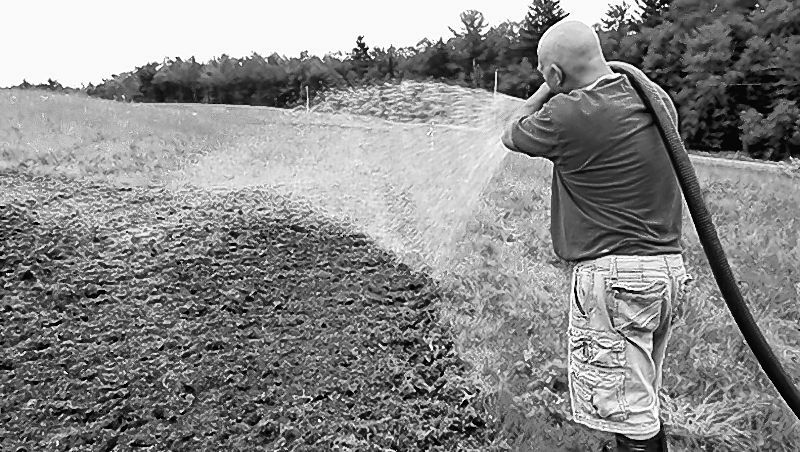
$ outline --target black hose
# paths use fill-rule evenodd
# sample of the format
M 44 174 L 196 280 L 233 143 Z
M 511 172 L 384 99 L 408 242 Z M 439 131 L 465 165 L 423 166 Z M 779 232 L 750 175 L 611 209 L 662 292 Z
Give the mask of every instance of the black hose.
M 640 70 L 630 64 L 619 62 L 608 62 L 613 71 L 626 75 L 648 109 L 657 118 L 655 122 L 665 143 L 700 239 L 714 276 L 727 305 L 744 337 L 764 371 L 795 415 L 800 419 L 800 394 L 766 341 L 746 305 L 730 267 L 720 242 L 710 214 L 705 205 L 695 171 L 677 129 L 653 82 Z

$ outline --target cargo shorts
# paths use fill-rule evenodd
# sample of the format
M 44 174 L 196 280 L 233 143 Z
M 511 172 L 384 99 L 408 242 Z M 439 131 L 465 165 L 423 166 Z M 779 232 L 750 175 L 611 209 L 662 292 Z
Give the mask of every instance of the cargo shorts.
M 662 367 L 673 324 L 673 308 L 680 305 L 683 301 L 689 281 L 694 279 L 687 273 L 680 253 L 654 256 L 612 255 L 576 263 L 572 273 L 568 335 L 568 381 L 573 419 L 577 422 L 593 429 L 629 435 L 643 435 L 656 434 L 660 428 L 660 405 L 658 396 L 662 378 Z

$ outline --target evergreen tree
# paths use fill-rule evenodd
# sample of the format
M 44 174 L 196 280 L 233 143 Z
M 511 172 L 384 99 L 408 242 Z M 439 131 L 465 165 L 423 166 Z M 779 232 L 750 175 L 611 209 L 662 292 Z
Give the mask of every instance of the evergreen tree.
M 351 54 L 351 58 L 356 61 L 368 61 L 371 59 L 369 53 L 369 48 L 363 40 L 365 36 L 361 35 L 362 36 L 358 36 L 356 43 L 356 47 L 353 48 Z
M 460 19 L 463 26 L 461 31 L 457 31 L 450 27 L 447 28 L 453 33 L 455 37 L 471 41 L 476 44 L 480 42 L 484 39 L 484 29 L 489 26 L 485 23 L 485 19 L 483 14 L 476 10 L 468 10 L 460 13 Z
M 369 53 L 370 49 L 363 40 L 365 36 L 358 36 L 355 47 L 351 50 L 350 57 L 354 64 L 354 70 L 359 78 L 364 76 L 369 69 L 372 58 Z
M 537 51 L 539 41 L 546 30 L 556 23 L 567 17 L 568 14 L 561 8 L 559 0 L 533 0 L 520 31 L 519 43 L 515 50 L 515 57 L 519 59 L 525 57 L 529 58 L 534 67 L 538 64 Z
M 624 0 L 618 4 L 611 4 L 601 20 L 601 30 L 604 31 L 616 32 L 623 36 L 631 31 L 631 26 L 634 22 L 631 10 L 631 6 Z
M 635 3 L 640 12 L 639 15 L 639 26 L 648 27 L 652 28 L 659 25 L 664 19 L 664 14 L 668 9 L 673 0 L 635 0 Z
M 620 3 L 610 5 L 597 29 L 604 53 L 608 59 L 623 61 L 637 66 L 641 66 L 642 51 L 646 46 L 637 31 L 640 26 L 630 4 L 624 0 Z
M 453 44 L 455 48 L 455 52 L 454 58 L 461 67 L 463 72 L 470 75 L 474 86 L 477 86 L 478 82 L 481 77 L 480 65 L 486 63 L 486 55 L 487 49 L 486 38 L 484 30 L 487 26 L 483 14 L 475 10 L 468 10 L 460 14 L 461 22 L 463 26 L 462 30 L 457 31 L 450 27 L 448 27 L 454 35 Z

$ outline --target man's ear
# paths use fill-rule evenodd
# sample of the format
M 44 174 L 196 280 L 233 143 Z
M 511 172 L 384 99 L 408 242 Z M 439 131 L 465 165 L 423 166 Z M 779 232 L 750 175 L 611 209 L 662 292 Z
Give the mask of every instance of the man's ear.
M 550 70 L 553 75 L 553 80 L 556 86 L 562 90 L 563 90 L 565 80 L 564 74 L 561 68 L 555 64 L 550 64 Z

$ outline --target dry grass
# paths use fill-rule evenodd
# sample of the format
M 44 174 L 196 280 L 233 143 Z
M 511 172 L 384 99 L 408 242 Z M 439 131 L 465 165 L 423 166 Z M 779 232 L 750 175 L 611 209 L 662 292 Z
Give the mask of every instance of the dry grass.
M 14 125 L 0 131 L 1 166 L 28 165 L 30 171 L 45 171 L 140 182 L 157 181 L 173 186 L 188 184 L 227 187 L 261 184 L 303 197 L 319 209 L 353 222 L 410 262 L 430 268 L 453 294 L 441 310 L 443 321 L 450 326 L 462 356 L 472 365 L 474 379 L 484 387 L 484 397 L 510 447 L 519 450 L 569 449 L 569 444 L 596 444 L 602 437 L 565 421 L 569 418 L 564 382 L 564 337 L 568 273 L 552 252 L 549 231 L 550 164 L 501 151 L 494 112 L 479 115 L 472 129 L 393 124 L 356 116 L 208 106 L 182 107 L 121 104 L 59 95 L 40 100 L 40 93 L 0 91 L 1 123 Z M 722 302 L 689 218 L 685 216 L 686 261 L 696 279 L 669 351 L 663 398 L 669 429 L 680 448 L 712 447 L 716 450 L 792 450 L 800 441 L 800 426 L 761 372 Z M 794 380 L 800 382 L 800 273 L 800 253 L 795 224 L 800 208 L 800 195 L 792 178 L 697 165 L 698 174 L 733 269 L 759 323 Z M 383 94 L 389 110 L 413 109 L 396 118 L 426 117 L 426 110 L 454 102 L 452 89 L 429 85 L 421 92 L 428 105 L 410 105 L 402 94 Z M 456 90 L 463 106 L 486 103 L 486 95 Z M 349 111 L 357 113 L 360 98 L 351 96 Z M 498 111 L 506 112 L 513 101 L 504 98 Z M 474 200 L 475 209 L 461 208 Z

